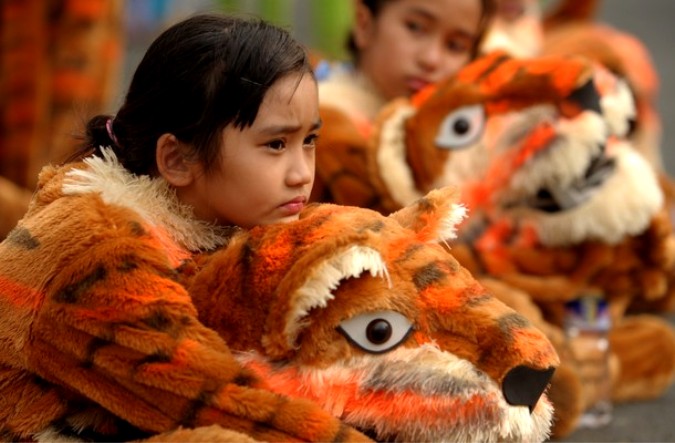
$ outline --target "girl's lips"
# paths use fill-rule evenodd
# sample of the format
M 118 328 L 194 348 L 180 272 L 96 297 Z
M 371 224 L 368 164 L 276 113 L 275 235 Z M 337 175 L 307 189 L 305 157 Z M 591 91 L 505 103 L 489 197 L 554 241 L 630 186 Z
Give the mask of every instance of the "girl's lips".
M 280 209 L 287 215 L 295 215 L 302 211 L 304 207 L 307 199 L 303 197 L 299 197 L 285 203 L 280 206 Z
M 417 92 L 425 87 L 431 83 L 431 82 L 418 78 L 412 78 L 408 80 L 408 86 L 413 92 Z

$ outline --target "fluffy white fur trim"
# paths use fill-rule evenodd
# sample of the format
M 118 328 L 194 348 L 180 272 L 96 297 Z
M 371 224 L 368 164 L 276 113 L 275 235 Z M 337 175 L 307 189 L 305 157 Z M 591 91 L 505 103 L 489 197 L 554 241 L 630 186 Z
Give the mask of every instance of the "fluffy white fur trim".
M 358 276 L 367 271 L 374 277 L 386 278 L 389 282 L 389 275 L 384 261 L 377 250 L 368 247 L 355 245 L 339 251 L 335 254 L 315 267 L 308 276 L 306 282 L 291 296 L 294 301 L 292 309 L 288 316 L 284 330 L 284 335 L 289 346 L 294 347 L 298 332 L 303 328 L 302 319 L 308 314 L 311 309 L 318 307 L 326 307 L 328 302 L 334 298 L 332 291 L 338 287 L 341 280 Z
M 73 195 L 91 193 L 98 193 L 105 203 L 126 207 L 136 212 L 151 225 L 160 226 L 167 230 L 173 241 L 190 251 L 209 250 L 224 244 L 231 229 L 221 227 L 196 219 L 191 208 L 178 200 L 174 191 L 164 179 L 132 174 L 121 165 L 111 149 L 103 148 L 103 158 L 93 156 L 84 160 L 88 167 L 84 169 L 74 169 L 68 172 L 63 187 L 63 193 Z
M 394 200 L 402 206 L 407 206 L 424 196 L 416 187 L 411 169 L 406 160 L 405 139 L 405 121 L 417 111 L 413 106 L 409 105 L 398 108 L 389 119 L 382 124 L 378 150 L 376 159 L 379 171 L 385 171 L 381 177 Z

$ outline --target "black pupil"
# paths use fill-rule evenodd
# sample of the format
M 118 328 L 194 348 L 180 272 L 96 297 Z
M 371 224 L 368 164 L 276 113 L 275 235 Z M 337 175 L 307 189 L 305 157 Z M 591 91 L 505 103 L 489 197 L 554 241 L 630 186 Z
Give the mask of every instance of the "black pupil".
M 389 322 L 383 319 L 377 319 L 370 322 L 367 327 L 366 334 L 367 338 L 371 343 L 376 344 L 381 344 L 386 342 L 390 338 L 392 334 L 392 330 L 391 326 Z
M 453 125 L 454 132 L 457 134 L 462 135 L 466 134 L 469 130 L 470 126 L 469 121 L 465 118 L 460 118 L 454 122 Z

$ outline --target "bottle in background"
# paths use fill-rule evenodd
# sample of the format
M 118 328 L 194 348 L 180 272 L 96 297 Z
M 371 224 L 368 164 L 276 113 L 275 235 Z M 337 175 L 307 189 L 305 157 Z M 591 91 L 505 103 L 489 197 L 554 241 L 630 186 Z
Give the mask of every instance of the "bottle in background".
M 607 425 L 612 419 L 611 385 L 609 367 L 609 342 L 608 335 L 611 324 L 607 303 L 603 298 L 594 294 L 582 296 L 575 300 L 568 302 L 565 307 L 565 331 L 573 354 L 579 366 L 587 407 L 579 422 L 578 427 L 595 428 Z

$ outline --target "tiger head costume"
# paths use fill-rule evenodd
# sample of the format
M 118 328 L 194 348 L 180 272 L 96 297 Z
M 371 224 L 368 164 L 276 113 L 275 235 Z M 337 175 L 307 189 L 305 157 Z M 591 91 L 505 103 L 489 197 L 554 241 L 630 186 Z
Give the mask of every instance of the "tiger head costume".
M 409 99 L 397 99 L 382 110 L 368 140 L 360 138 L 347 117 L 328 104 L 323 106 L 324 127 L 317 156 L 317 178 L 320 190 L 329 201 L 366 206 L 389 214 L 432 189 L 452 184 L 459 187 L 471 214 L 459 229 L 459 239 L 453 242 L 453 255 L 481 281 L 502 292 L 496 296 L 508 303 L 516 292 L 527 295 L 540 311 L 535 315 L 553 335 L 560 339 L 564 302 L 589 289 L 610 296 L 615 327 L 613 349 L 622 369 L 615 382 L 615 401 L 658 397 L 672 382 L 675 368 L 675 338 L 669 326 L 655 318 L 633 320 L 625 329 L 620 326 L 624 312 L 641 299 L 673 301 L 673 263 L 675 259 L 675 242 L 656 175 L 646 160 L 633 149 L 626 136 L 637 113 L 627 84 L 586 58 L 562 54 L 518 60 L 499 50 L 478 59 L 453 76 Z M 563 436 L 573 430 L 585 400 L 574 371 L 561 367 L 552 383 L 557 416 L 554 436 Z M 634 344 L 629 328 L 650 337 L 651 347 Z M 563 372 L 570 375 L 568 381 L 556 380 Z M 571 361 L 561 352 L 563 365 Z M 665 356 L 656 362 L 650 355 Z
M 551 343 L 523 317 L 489 295 L 443 246 L 444 239 L 451 239 L 466 210 L 456 202 L 456 191 L 441 188 L 388 217 L 368 209 L 325 204 L 308 206 L 296 223 L 256 228 L 233 238 L 226 250 L 215 253 L 195 277 L 190 290 L 202 322 L 222 335 L 242 364 L 267 382 L 273 390 L 291 397 L 308 397 L 342 420 L 379 440 L 414 441 L 542 441 L 548 437 L 553 408 L 542 394 L 558 361 Z
M 641 232 L 662 204 L 662 196 L 653 172 L 629 145 L 615 138 L 627 132 L 635 111 L 628 86 L 584 59 L 557 57 L 521 60 L 496 52 L 473 63 L 456 76 L 407 102 L 392 103 L 376 126 L 374 163 L 381 172 L 375 181 L 382 192 L 400 205 L 406 204 L 431 189 L 452 184 L 462 188 L 463 198 L 476 216 L 479 211 L 528 221 L 544 244 L 568 244 L 588 239 L 615 242 L 626 235 Z M 608 211 L 617 215 L 613 218 L 605 216 Z M 624 205 L 616 204 L 620 197 Z

